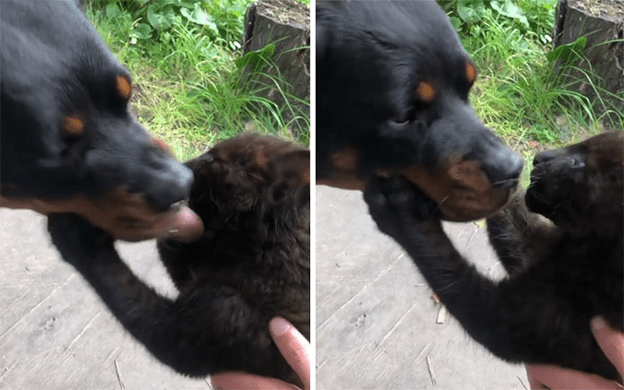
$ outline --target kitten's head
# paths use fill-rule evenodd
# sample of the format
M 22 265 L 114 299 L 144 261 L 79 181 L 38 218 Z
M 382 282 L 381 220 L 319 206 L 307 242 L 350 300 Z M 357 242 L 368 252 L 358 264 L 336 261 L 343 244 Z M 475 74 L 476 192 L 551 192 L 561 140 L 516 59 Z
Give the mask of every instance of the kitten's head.
M 623 211 L 624 195 L 623 185 L 624 165 L 624 132 L 618 131 L 598 135 L 580 143 L 563 148 L 537 154 L 534 160 L 534 168 L 531 175 L 531 184 L 526 194 L 526 204 L 530 210 L 543 215 L 553 221 L 556 225 L 573 235 L 579 237 L 594 233 L 604 236 L 622 235 L 624 215 Z
M 291 218 L 299 218 L 298 211 L 309 206 L 310 174 L 310 156 L 309 151 L 300 146 L 276 137 L 256 134 L 245 134 L 219 143 L 206 153 L 186 163 L 193 171 L 195 179 L 189 199 L 189 205 L 203 220 L 207 231 L 214 229 L 229 228 L 244 229 L 248 228 L 246 218 L 268 218 L 279 223 L 286 222 Z

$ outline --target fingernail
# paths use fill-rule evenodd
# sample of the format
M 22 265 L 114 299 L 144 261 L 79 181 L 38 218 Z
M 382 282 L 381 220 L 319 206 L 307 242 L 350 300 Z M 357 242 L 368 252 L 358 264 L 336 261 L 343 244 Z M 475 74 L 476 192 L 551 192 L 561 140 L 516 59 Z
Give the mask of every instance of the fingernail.
M 593 329 L 597 330 L 601 329 L 605 327 L 605 322 L 603 318 L 599 316 L 595 317 L 591 320 L 591 325 Z
M 291 330 L 293 327 L 289 322 L 284 319 L 280 317 L 276 317 L 270 321 L 269 328 L 270 328 L 270 332 L 276 337 L 280 336 Z

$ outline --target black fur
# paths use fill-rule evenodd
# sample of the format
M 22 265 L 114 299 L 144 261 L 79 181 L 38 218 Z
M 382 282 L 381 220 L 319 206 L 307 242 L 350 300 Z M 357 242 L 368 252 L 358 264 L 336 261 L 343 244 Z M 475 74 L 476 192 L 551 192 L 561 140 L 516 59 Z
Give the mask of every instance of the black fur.
M 187 198 L 193 178 L 190 170 L 170 157 L 128 110 L 132 87 L 129 71 L 117 61 L 81 10 L 82 0 L 53 0 L 43 1 L 1 0 L 0 5 L 0 138 L 0 207 L 31 209 L 46 215 L 56 212 L 77 213 L 121 239 L 136 240 L 151 238 L 159 234 L 157 230 L 176 209 L 169 206 Z
M 513 188 L 522 166 L 521 158 L 507 147 L 476 117 L 468 100 L 469 92 L 476 76 L 476 70 L 447 17 L 435 1 L 317 1 L 317 178 L 320 183 L 351 189 L 363 189 L 372 177 L 386 171 L 399 172 L 415 167 L 439 177 L 452 161 L 462 160 L 478 162 L 481 178 L 494 188 L 482 191 L 504 193 L 505 201 Z M 463 213 L 448 213 L 443 216 L 457 221 L 488 214 L 477 205 L 450 197 L 444 205 L 452 205 Z M 407 175 L 409 179 L 431 196 L 425 180 Z M 417 93 L 420 85 L 429 85 L 433 94 L 429 97 Z M 352 156 L 349 165 L 335 157 L 346 151 Z M 449 184 L 446 192 L 456 191 L 457 185 Z
M 380 180 L 364 194 L 371 213 L 381 230 L 395 239 L 409 254 L 437 295 L 470 335 L 497 356 L 510 362 L 548 363 L 597 374 L 610 379 L 618 379 L 618 373 L 597 345 L 590 330 L 590 318 L 602 315 L 612 327 L 624 332 L 623 239 L 623 168 L 624 132 L 601 134 L 577 145 L 536 155 L 531 185 L 526 194 L 527 209 L 517 198 L 498 214 L 488 220 L 491 242 L 512 276 L 500 282 L 493 282 L 482 275 L 456 252 L 442 229 L 436 204 L 424 197 L 420 191 L 404 179 Z M 538 213 L 551 220 L 545 220 L 532 213 Z
M 189 244 L 171 241 L 160 241 L 158 246 L 161 257 L 179 291 L 178 299 L 170 300 L 159 295 L 134 276 L 115 251 L 112 238 L 73 215 L 54 215 L 49 218 L 49 229 L 53 241 L 66 261 L 72 264 L 94 288 L 106 304 L 128 331 L 161 361 L 181 373 L 193 376 L 203 376 L 226 370 L 240 370 L 299 383 L 296 376 L 271 340 L 267 325 L 272 317 L 281 316 L 290 321 L 309 339 L 310 300 L 309 245 L 309 152 L 277 138 L 248 135 L 220 143 L 207 153 L 187 163 L 196 177 L 188 205 L 203 219 L 206 230 L 200 241 Z

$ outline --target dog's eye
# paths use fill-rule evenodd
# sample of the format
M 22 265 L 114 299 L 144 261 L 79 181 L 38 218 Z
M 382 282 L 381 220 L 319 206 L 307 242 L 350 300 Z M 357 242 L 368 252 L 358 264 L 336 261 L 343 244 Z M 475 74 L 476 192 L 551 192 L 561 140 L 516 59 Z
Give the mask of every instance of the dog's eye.
M 394 118 L 396 119 L 392 119 L 392 121 L 395 125 L 399 125 L 402 126 L 407 125 L 410 121 L 410 119 L 406 119 Z
M 408 124 L 414 120 L 414 112 L 415 111 L 411 110 L 410 111 L 402 115 L 397 116 L 390 119 L 390 120 L 393 124 L 403 126 Z

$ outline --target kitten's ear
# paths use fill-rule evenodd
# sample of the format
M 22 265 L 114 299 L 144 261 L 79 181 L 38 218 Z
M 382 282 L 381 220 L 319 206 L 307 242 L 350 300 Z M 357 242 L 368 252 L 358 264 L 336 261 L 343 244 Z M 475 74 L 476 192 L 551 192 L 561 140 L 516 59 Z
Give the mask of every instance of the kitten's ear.
M 283 180 L 294 186 L 301 188 L 310 185 L 310 152 L 307 150 L 296 150 L 283 154 L 272 161 L 272 172 L 273 180 L 278 181 L 282 181 Z

